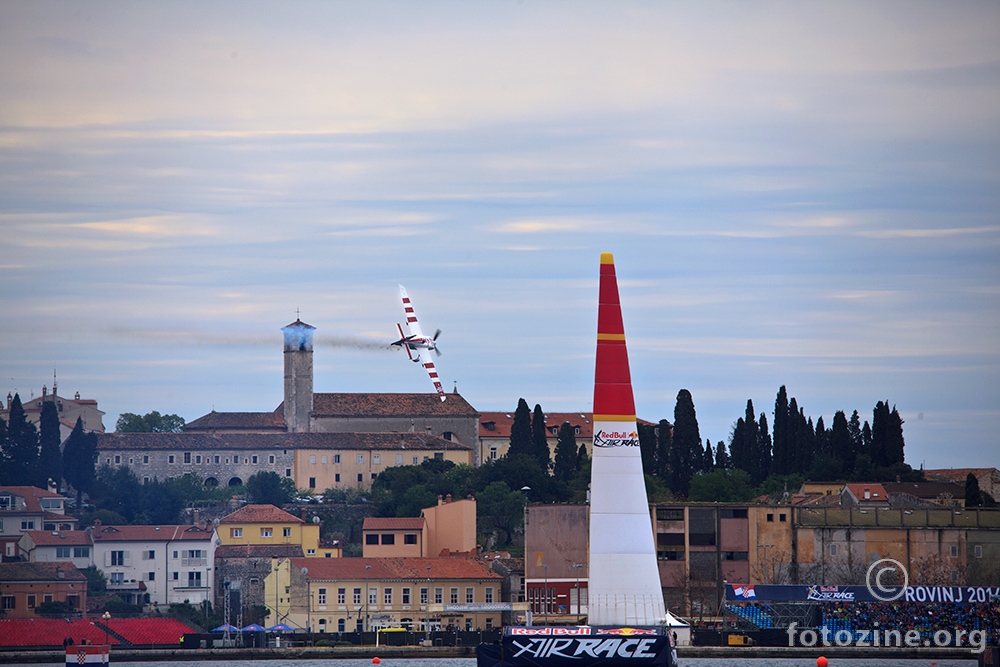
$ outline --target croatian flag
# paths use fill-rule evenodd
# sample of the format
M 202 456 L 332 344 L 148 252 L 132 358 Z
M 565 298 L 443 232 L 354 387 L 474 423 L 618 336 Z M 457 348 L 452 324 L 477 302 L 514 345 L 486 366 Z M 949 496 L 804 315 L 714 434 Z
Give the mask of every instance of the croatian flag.
M 734 586 L 734 595 L 739 598 L 747 599 L 756 598 L 753 585 L 744 585 L 742 586 Z
M 72 665 L 109 665 L 109 645 L 89 645 L 71 645 L 66 647 L 66 660 L 65 665 L 68 667 Z

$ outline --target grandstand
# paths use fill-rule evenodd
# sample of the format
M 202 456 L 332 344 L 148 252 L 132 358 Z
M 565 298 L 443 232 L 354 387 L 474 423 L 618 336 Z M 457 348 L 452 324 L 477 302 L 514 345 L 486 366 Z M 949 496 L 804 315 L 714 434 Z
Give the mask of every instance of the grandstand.
M 61 647 L 68 638 L 74 643 L 105 644 L 143 647 L 180 645 L 182 636 L 193 631 L 188 625 L 174 618 L 112 618 L 107 625 L 100 618 L 71 620 L 38 618 L 34 619 L 0 619 L 0 648 L 24 648 Z

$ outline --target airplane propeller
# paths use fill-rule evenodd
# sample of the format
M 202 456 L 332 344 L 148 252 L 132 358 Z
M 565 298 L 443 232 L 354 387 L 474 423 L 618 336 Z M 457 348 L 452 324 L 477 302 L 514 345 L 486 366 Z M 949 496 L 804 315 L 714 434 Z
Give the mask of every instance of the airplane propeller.
M 437 329 L 432 339 L 436 344 L 436 341 L 440 335 L 441 333 L 441 329 Z M 435 345 L 434 349 L 436 356 L 441 357 L 442 353 Z

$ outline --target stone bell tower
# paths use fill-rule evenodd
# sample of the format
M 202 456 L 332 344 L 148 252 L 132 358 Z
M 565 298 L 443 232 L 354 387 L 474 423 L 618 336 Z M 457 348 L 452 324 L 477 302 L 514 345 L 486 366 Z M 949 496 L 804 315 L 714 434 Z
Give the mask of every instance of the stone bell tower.
M 284 416 L 287 432 L 308 432 L 310 428 L 310 416 L 313 409 L 313 333 L 316 328 L 298 319 L 282 329 L 284 336 Z

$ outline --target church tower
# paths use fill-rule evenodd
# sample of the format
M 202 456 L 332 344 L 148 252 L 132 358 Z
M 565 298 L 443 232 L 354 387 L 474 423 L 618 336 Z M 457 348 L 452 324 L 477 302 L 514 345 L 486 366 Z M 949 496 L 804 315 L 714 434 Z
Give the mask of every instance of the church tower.
M 310 418 L 313 408 L 313 333 L 316 328 L 298 319 L 282 329 L 284 336 L 284 416 L 287 432 L 308 432 L 310 428 Z

